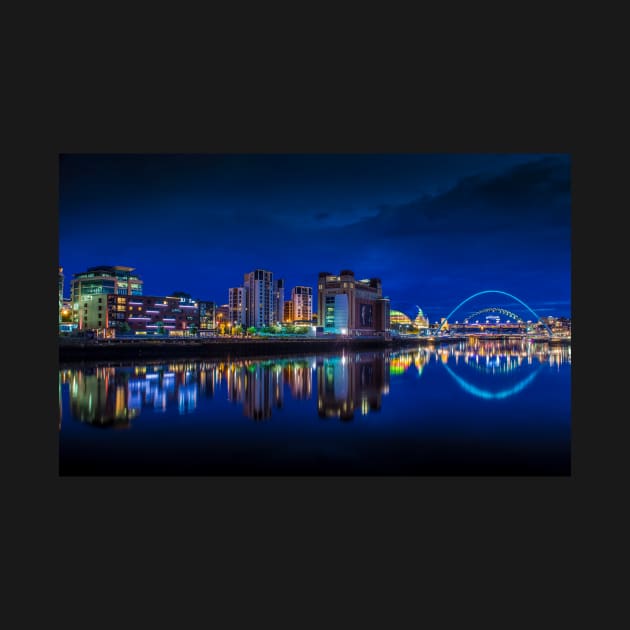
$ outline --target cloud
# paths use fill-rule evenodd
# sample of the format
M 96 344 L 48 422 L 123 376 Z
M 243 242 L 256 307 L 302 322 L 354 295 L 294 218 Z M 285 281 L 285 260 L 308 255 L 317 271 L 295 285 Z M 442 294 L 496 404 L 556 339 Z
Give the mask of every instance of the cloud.
M 524 230 L 530 233 L 553 228 L 568 228 L 570 224 L 570 171 L 568 159 L 564 157 L 550 156 L 515 166 L 500 173 L 485 173 L 462 178 L 448 190 L 434 195 L 423 195 L 409 202 L 394 205 L 385 203 L 377 207 L 378 215 L 361 221 L 360 229 L 392 237 L 413 235 L 417 236 L 443 234 L 484 233 L 517 230 Z

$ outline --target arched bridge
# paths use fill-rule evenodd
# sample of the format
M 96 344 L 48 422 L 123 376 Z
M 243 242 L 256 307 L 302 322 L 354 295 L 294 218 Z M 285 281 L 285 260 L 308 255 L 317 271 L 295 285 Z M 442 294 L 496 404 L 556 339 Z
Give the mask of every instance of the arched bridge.
M 498 307 L 489 307 L 474 312 L 468 315 L 464 320 L 465 323 L 474 318 L 485 313 L 500 313 L 512 319 L 517 322 L 524 323 L 524 320 L 517 314 L 505 309 Z
M 442 329 L 447 323 L 455 312 L 468 302 L 473 299 L 481 295 L 488 294 L 498 294 L 506 296 L 516 301 L 528 310 L 534 316 L 536 321 L 540 322 L 541 319 L 534 310 L 516 296 L 501 290 L 486 290 L 475 293 L 458 304 L 449 314 L 440 325 L 437 330 L 436 334 L 440 333 Z M 551 338 L 553 335 L 552 331 L 546 323 L 541 322 Z

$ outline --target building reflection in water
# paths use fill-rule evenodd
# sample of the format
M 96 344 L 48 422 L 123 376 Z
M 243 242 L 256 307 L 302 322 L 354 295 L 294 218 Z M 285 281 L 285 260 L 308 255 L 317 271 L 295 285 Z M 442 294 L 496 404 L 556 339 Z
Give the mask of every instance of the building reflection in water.
M 372 411 L 378 411 L 381 407 L 381 396 L 389 392 L 389 360 L 383 352 L 372 353 L 351 353 L 335 357 L 320 358 L 317 362 L 318 413 L 321 418 L 337 417 L 343 420 L 352 420 L 357 409 L 363 416 Z
M 63 388 L 68 387 L 71 417 L 97 427 L 128 428 L 144 409 L 162 412 L 175 407 L 180 414 L 189 414 L 197 409 L 200 399 L 227 394 L 227 399 L 242 406 L 244 415 L 254 420 L 266 420 L 284 406 L 285 385 L 293 400 L 307 400 L 313 397 L 313 375 L 317 377 L 317 407 L 320 418 L 354 419 L 355 413 L 365 414 L 381 409 L 381 397 L 389 393 L 390 379 L 411 373 L 421 376 L 427 365 L 434 362 L 454 367 L 462 364 L 484 373 L 496 374 L 507 373 L 523 365 L 544 364 L 557 367 L 571 362 L 571 347 L 565 344 L 487 341 L 472 338 L 468 342 L 439 346 L 426 346 L 394 353 L 378 352 L 345 353 L 340 356 L 261 360 L 214 361 L 186 361 L 128 366 L 119 365 L 60 369 L 59 377 L 60 411 L 59 426 L 61 430 L 62 412 L 61 397 Z
M 250 361 L 246 361 L 238 363 L 232 363 L 227 371 L 228 399 L 235 403 L 243 404 L 243 412 L 245 416 L 255 420 L 264 420 L 271 417 L 273 408 L 281 409 L 283 405 L 283 376 L 282 367 L 273 361 L 256 362 Z
M 71 415 L 74 419 L 99 427 L 128 427 L 143 409 L 149 408 L 156 412 L 163 412 L 175 406 L 180 414 L 189 414 L 197 409 L 200 397 L 213 398 L 219 390 L 225 388 L 228 400 L 243 406 L 243 415 L 255 420 L 263 420 L 271 417 L 273 409 L 282 409 L 284 402 L 284 381 L 295 399 L 309 399 L 312 395 L 312 371 L 315 361 L 314 356 L 306 359 L 282 359 L 270 361 L 189 362 L 135 366 L 110 366 L 60 370 L 59 377 L 60 410 L 59 425 L 61 429 L 61 385 L 68 385 Z

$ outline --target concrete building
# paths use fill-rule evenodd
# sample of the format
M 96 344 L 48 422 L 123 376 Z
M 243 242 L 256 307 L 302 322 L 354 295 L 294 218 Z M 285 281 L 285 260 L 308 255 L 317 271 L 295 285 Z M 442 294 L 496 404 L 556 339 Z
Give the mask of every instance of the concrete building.
M 386 333 L 390 328 L 389 305 L 389 299 L 382 297 L 382 287 L 380 279 L 376 278 L 356 280 L 353 271 L 343 269 L 339 275 L 333 275 L 327 271 L 319 273 L 318 290 L 318 325 L 324 327 L 324 332 L 353 335 L 381 335 Z
M 312 318 L 312 296 L 313 292 L 312 287 L 302 286 L 297 286 L 292 289 L 291 300 L 293 304 L 293 321 L 304 322 L 308 321 L 310 325 Z
M 248 291 L 246 287 L 235 287 L 229 289 L 229 298 L 228 303 L 229 307 L 228 326 L 239 325 L 245 328 L 248 326 Z
M 283 321 L 285 300 L 284 289 L 285 288 L 284 279 L 278 279 L 273 282 L 274 288 L 274 305 L 273 322 L 278 324 Z
M 288 323 L 293 323 L 294 319 L 294 308 L 293 301 L 289 300 L 284 303 L 284 313 L 283 322 Z
M 247 308 L 246 313 L 246 326 L 253 326 L 259 328 L 273 325 L 275 322 L 275 296 L 273 274 L 271 271 L 257 269 L 244 275 L 244 279 L 243 288 L 247 291 L 245 296 Z
M 84 272 L 74 274 L 71 283 L 71 300 L 73 304 L 74 318 L 78 324 L 81 316 L 79 312 L 79 306 L 83 299 L 88 296 L 113 294 L 112 295 L 140 296 L 143 292 L 143 282 L 137 275 L 132 273 L 135 268 L 123 266 L 98 266 L 89 268 Z
M 111 294 L 96 294 L 83 297 L 79 304 L 79 320 L 78 325 L 80 330 L 98 330 L 107 335 L 115 335 L 124 332 L 138 335 L 165 334 L 172 336 L 180 336 L 186 334 L 195 334 L 199 327 L 199 316 L 198 305 L 194 302 L 188 303 L 176 297 L 138 296 L 130 296 Z

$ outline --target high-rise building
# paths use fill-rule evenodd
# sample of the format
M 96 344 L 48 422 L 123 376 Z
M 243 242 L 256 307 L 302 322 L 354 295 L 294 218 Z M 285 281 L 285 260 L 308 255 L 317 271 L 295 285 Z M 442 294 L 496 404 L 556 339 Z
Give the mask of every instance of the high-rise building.
M 287 323 L 292 323 L 294 320 L 294 316 L 293 301 L 289 300 L 284 303 L 284 314 L 283 321 Z
M 274 306 L 273 323 L 281 323 L 284 318 L 284 279 L 278 279 L 273 282 L 274 288 Z
M 297 286 L 292 289 L 293 317 L 293 321 L 303 322 L 307 321 L 311 324 L 312 314 L 312 287 L 302 286 Z
M 244 275 L 244 281 L 243 286 L 246 291 L 246 301 L 247 305 L 246 322 L 246 326 L 264 327 L 273 325 L 275 321 L 274 314 L 275 302 L 273 272 L 260 269 L 257 269 Z
M 132 273 L 135 268 L 124 266 L 98 266 L 89 268 L 84 272 L 74 274 L 71 284 L 71 299 L 74 311 L 75 321 L 79 320 L 79 303 L 88 296 L 107 294 L 134 296 L 140 296 L 143 292 L 143 282 L 137 275 Z
M 248 327 L 248 319 L 247 288 L 243 287 L 235 287 L 229 289 L 229 298 L 228 302 L 229 308 L 229 318 L 228 325 L 240 325 L 244 327 Z
M 353 271 L 343 269 L 338 276 L 325 272 L 319 273 L 318 292 L 318 323 L 327 332 L 355 335 L 385 333 L 389 328 L 389 299 L 382 296 L 382 287 L 381 280 L 376 278 L 356 280 Z

